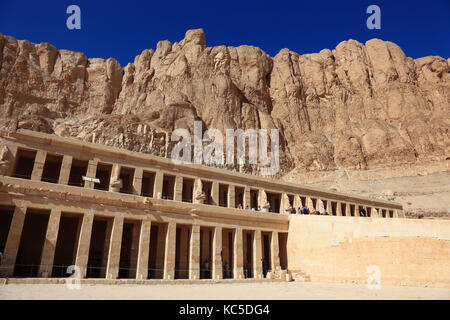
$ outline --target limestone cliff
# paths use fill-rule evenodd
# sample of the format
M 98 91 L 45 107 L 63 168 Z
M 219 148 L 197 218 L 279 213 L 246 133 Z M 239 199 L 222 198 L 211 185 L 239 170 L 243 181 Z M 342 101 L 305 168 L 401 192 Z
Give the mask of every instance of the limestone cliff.
M 35 44 L 0 34 L 0 129 L 13 130 L 17 127 L 72 137 L 166 157 L 171 147 L 166 134 L 177 128 L 193 129 L 194 120 L 202 120 L 204 128 L 228 129 L 276 128 L 280 130 L 281 174 L 300 183 L 314 181 L 310 173 L 391 168 L 433 163 L 443 164 L 447 171 L 450 157 L 450 59 L 433 56 L 416 59 L 408 58 L 395 43 L 374 39 L 362 44 L 354 40 L 343 41 L 333 50 L 326 49 L 314 54 L 299 54 L 284 48 L 273 58 L 255 46 L 230 47 L 207 47 L 203 29 L 187 31 L 185 38 L 179 42 L 160 41 L 154 50 L 145 50 L 123 69 L 115 59 L 87 58 L 83 53 L 59 50 L 47 43 Z M 254 167 L 239 168 L 247 172 L 256 172 Z

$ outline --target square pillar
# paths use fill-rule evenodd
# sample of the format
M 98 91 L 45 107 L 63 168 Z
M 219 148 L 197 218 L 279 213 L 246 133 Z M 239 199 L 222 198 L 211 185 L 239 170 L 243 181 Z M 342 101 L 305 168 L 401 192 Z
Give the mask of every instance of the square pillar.
M 175 187 L 174 200 L 177 201 L 182 201 L 183 183 L 183 177 L 177 175 L 175 178 Z
M 351 216 L 350 209 L 351 209 L 350 207 L 350 203 L 346 203 L 345 212 L 345 216 Z
M 307 196 L 309 197 L 306 197 L 306 208 L 310 209 L 311 213 L 315 210 L 313 202 L 311 197 Z
M 60 184 L 67 185 L 69 180 L 72 162 L 73 157 L 68 155 L 64 155 L 63 157 L 60 174 L 59 181 L 58 183 Z
M 77 251 L 75 265 L 80 268 L 81 278 L 85 278 L 86 277 L 88 258 L 89 254 L 90 244 L 94 215 L 91 213 L 87 214 L 84 214 L 82 221 Z
M 379 217 L 377 208 L 373 207 L 371 207 L 371 217 L 376 218 L 378 218 Z
M 12 145 L 7 147 L 8 152 L 7 153 L 7 158 L 3 160 L 7 160 L 7 164 L 2 171 L 0 166 L 0 174 L 7 176 L 12 176 L 14 173 L 14 165 L 16 161 L 16 157 L 18 149 L 18 145 Z
M 278 213 L 283 214 L 290 214 L 290 204 L 289 197 L 287 193 L 282 193 L 281 197 L 280 212 Z
M 261 230 L 256 230 L 254 231 L 253 244 L 253 261 L 254 259 L 253 268 L 254 278 L 257 279 L 261 279 L 263 278 L 262 269 L 262 247 L 261 234 Z
M 336 214 L 337 216 L 341 216 L 343 215 L 342 212 L 342 207 L 341 202 L 336 202 Z
M 200 278 L 200 226 L 198 225 L 193 225 L 192 230 L 190 242 L 189 259 L 190 259 L 189 264 L 190 268 L 189 269 L 189 279 L 194 280 L 196 280 Z
M 94 160 L 89 160 L 87 169 L 86 176 L 87 177 L 95 178 L 96 176 L 97 167 L 98 163 L 98 159 L 92 159 Z M 95 183 L 91 181 L 85 181 L 84 187 L 90 189 L 94 189 L 94 185 Z
M 280 269 L 280 265 L 279 248 L 279 243 L 278 232 L 274 231 L 273 230 L 271 237 L 271 265 L 270 267 L 272 272 L 273 272 Z
M 228 196 L 228 207 L 231 208 L 235 208 L 235 186 L 233 185 L 229 185 Z
M 163 172 L 159 170 L 158 170 L 155 175 L 155 182 L 153 198 L 158 199 L 162 199 L 163 180 Z
M 234 253 L 233 262 L 234 266 L 233 267 L 233 271 L 234 279 L 244 279 L 243 266 L 243 231 L 241 227 L 235 229 L 235 237 L 233 255 Z
M 59 228 L 61 213 L 61 209 L 52 209 L 50 215 L 47 227 L 46 235 L 42 252 L 41 262 L 38 274 L 42 277 L 50 277 L 52 272 L 53 266 L 54 257 L 56 246 Z
M 317 200 L 317 212 L 318 210 L 321 214 L 323 210 L 325 208 L 325 204 L 326 200 L 323 200 L 319 198 Z
M 118 184 L 116 184 L 116 181 L 121 181 L 120 178 L 121 165 L 117 164 L 113 164 L 111 173 L 111 177 L 110 181 L 109 190 L 111 192 L 120 192 L 121 186 L 122 188 L 122 183 Z
M 359 206 L 356 204 L 352 204 L 354 205 L 354 209 L 353 214 L 355 217 L 359 217 L 360 216 L 359 211 Z
M 176 243 L 176 222 L 169 222 L 166 236 L 165 258 L 164 265 L 164 280 L 173 280 L 175 272 L 175 265 Z
M 298 207 L 302 207 L 302 203 L 301 198 L 299 195 L 294 195 L 294 207 L 296 214 L 297 212 Z
M 133 180 L 133 193 L 136 195 L 141 195 L 142 186 L 143 168 L 139 167 L 138 167 L 136 168 L 135 168 Z
M 201 180 L 202 179 L 196 178 L 194 182 L 193 191 L 193 203 L 196 204 L 203 204 L 204 202 L 204 197 L 200 197 L 200 195 L 203 195 L 203 184 Z
M 151 224 L 151 220 L 142 220 L 141 225 L 139 239 L 139 245 L 137 262 L 136 279 L 148 279 L 148 270 L 149 250 L 150 240 Z
M 212 271 L 212 279 L 218 280 L 223 278 L 222 263 L 222 227 L 215 227 L 214 231 L 213 246 Z
M 326 209 L 328 214 L 331 215 L 332 215 L 332 207 L 331 200 L 327 200 L 326 205 L 327 203 L 327 209 Z M 337 214 L 337 213 L 336 211 L 336 216 Z M 335 209 L 337 210 L 337 208 Z
M 117 279 L 119 271 L 120 256 L 121 250 L 122 237 L 124 220 L 124 216 L 116 216 L 114 219 L 109 248 L 108 262 L 106 272 L 106 279 Z
M 4 259 L 3 270 L 2 274 L 10 278 L 13 275 L 17 254 L 19 248 L 23 227 L 26 214 L 26 207 L 15 206 L 14 212 L 9 231 L 8 236 L 5 247 L 4 254 Z
M 213 180 L 212 185 L 211 195 L 213 203 L 218 206 L 219 204 L 219 183 L 218 181 L 214 181 Z
M 44 166 L 47 153 L 47 152 L 42 150 L 38 150 L 36 155 L 32 173 L 31 178 L 31 180 L 37 181 L 41 181 Z

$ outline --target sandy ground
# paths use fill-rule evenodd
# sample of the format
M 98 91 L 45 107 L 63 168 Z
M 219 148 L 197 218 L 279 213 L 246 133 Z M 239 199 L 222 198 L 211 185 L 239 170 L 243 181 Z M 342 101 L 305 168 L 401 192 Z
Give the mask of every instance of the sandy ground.
M 427 299 L 440 299 L 450 300 L 450 288 L 410 287 L 393 287 L 383 286 L 379 289 L 368 289 L 365 285 L 345 284 L 289 282 L 271 283 L 226 283 L 214 284 L 132 285 L 82 285 L 80 289 L 69 289 L 64 285 L 42 284 L 9 284 L 0 286 L 0 300 L 13 299 L 121 299 L 149 299 L 176 300 L 180 299 L 193 300 L 264 300 L 268 299 L 278 300 L 282 299 L 289 300 L 310 300 L 323 299 L 327 300 L 344 299 L 360 299 L 364 300 L 383 299 L 389 300 L 394 299 L 408 300 Z

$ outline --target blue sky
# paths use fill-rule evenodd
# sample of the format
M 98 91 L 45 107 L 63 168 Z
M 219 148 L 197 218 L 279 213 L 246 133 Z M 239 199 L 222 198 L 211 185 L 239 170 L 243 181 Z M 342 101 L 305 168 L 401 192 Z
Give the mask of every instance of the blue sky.
M 402 48 L 406 55 L 415 58 L 430 55 L 437 55 L 450 58 L 450 0 L 394 1 L 365 0 L 353 1 L 243 1 L 228 0 L 192 1 L 138 1 L 134 0 L 120 1 L 91 0 L 87 1 L 6 1 L 0 0 L 0 32 L 21 39 L 26 39 L 36 43 L 48 42 L 58 48 L 84 52 L 87 57 L 115 58 L 124 66 L 145 49 L 154 48 L 159 40 L 180 41 L 188 29 L 204 28 L 208 46 L 225 45 L 230 46 L 249 45 L 258 46 L 273 57 L 283 48 L 288 48 L 301 54 L 317 52 L 324 48 L 332 49 L 343 40 L 353 39 L 363 42 L 374 37 L 395 42 Z M 68 30 L 66 26 L 67 15 L 66 8 L 72 4 L 78 5 L 81 10 L 81 30 Z M 372 4 L 378 5 L 381 10 L 381 30 L 369 30 L 366 26 L 367 15 L 366 8 Z

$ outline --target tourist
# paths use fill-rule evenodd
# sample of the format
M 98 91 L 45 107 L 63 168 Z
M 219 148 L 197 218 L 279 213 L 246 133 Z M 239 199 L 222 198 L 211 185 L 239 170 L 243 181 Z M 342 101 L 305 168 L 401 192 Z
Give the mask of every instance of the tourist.
M 361 216 L 366 217 L 367 217 L 366 212 L 367 211 L 363 208 L 361 208 L 360 211 Z
M 242 205 L 240 204 L 239 203 L 237 208 L 239 209 L 242 209 Z
M 266 277 L 267 271 L 267 264 L 265 260 L 264 259 L 260 259 L 262 260 L 262 269 L 264 278 Z
M 300 206 L 299 206 L 297 210 L 297 214 L 302 214 L 302 210 Z
M 3 256 L 4 258 L 3 252 L 0 252 L 0 265 L 4 264 L 3 263 Z
M 206 278 L 210 278 L 210 274 L 209 270 L 210 264 L 208 259 L 206 259 L 205 262 L 204 267 L 205 265 L 205 272 Z
M 258 206 L 258 210 L 256 211 L 261 211 L 261 206 Z
M 249 206 L 247 204 L 245 208 L 247 210 L 249 210 Z
M 303 214 L 307 215 L 308 213 L 309 215 L 309 209 L 305 206 L 303 206 Z

